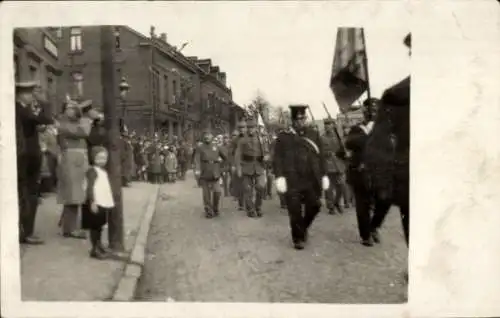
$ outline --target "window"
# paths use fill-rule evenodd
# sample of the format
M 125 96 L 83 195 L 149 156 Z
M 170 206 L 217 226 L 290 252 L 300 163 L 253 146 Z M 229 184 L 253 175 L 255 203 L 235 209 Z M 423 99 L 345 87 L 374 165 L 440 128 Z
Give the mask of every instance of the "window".
M 62 39 L 63 35 L 63 33 L 62 28 L 57 28 L 55 32 L 57 39 Z
M 75 97 L 82 97 L 83 95 L 83 74 L 78 72 L 76 72 L 72 74 L 73 82 L 73 93 Z
M 46 36 L 45 35 L 43 39 L 44 49 L 57 59 L 58 55 L 58 51 L 57 47 L 53 41 L 49 38 Z
M 70 51 L 74 52 L 77 51 L 81 51 L 82 49 L 82 32 L 81 28 L 77 27 L 75 27 L 70 29 L 70 42 L 71 48 L 70 46 Z
M 176 104 L 177 102 L 177 96 L 178 98 L 177 89 L 177 81 L 175 80 L 172 81 L 173 93 L 173 103 Z
M 30 79 L 34 81 L 38 80 L 38 69 L 34 66 L 31 65 L 29 68 L 30 75 Z
M 49 95 L 50 96 L 54 95 L 55 91 L 55 84 L 53 79 L 50 75 L 47 79 L 47 91 Z
M 120 49 L 121 48 L 120 37 L 120 29 L 119 27 L 115 27 L 114 30 L 115 43 L 115 47 L 116 49 Z
M 167 75 L 164 75 L 163 79 L 164 93 L 164 102 L 165 104 L 169 104 L 170 95 L 169 92 L 169 80 Z

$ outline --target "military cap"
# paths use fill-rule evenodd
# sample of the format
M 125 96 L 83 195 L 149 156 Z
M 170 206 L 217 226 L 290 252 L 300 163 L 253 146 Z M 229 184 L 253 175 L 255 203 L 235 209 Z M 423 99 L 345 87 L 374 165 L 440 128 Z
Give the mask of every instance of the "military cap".
M 334 124 L 335 122 L 333 118 L 327 118 L 323 120 L 324 124 L 326 125 L 330 124 Z
M 411 48 L 411 33 L 410 33 L 406 35 L 403 42 L 404 42 L 405 45 L 409 48 Z
M 38 85 L 39 87 L 39 83 L 35 81 L 20 81 L 22 82 L 17 82 L 15 86 L 16 90 L 16 92 L 27 91 L 33 91 Z
M 234 130 L 232 134 L 233 138 L 234 136 L 238 136 L 239 134 L 240 133 L 236 130 L 235 131 Z
M 238 124 L 239 129 L 240 128 L 242 128 L 246 127 L 246 122 L 245 120 L 241 120 Z
M 368 98 L 363 102 L 363 106 L 367 108 L 372 107 L 373 107 L 377 106 L 380 101 L 379 99 L 375 98 Z
M 306 105 L 291 105 L 289 106 L 291 118 L 293 120 L 301 119 L 306 117 L 306 109 L 309 107 Z

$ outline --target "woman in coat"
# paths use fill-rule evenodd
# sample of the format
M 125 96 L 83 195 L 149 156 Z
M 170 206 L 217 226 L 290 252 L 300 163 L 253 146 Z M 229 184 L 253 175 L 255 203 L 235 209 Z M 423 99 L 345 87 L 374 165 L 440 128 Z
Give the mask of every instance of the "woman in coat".
M 69 238 L 86 238 L 86 235 L 78 229 L 78 214 L 81 206 L 84 202 L 86 198 L 86 187 L 85 183 L 87 171 L 89 167 L 87 147 L 87 137 L 89 136 L 92 124 L 92 120 L 87 117 L 82 117 L 81 109 L 87 105 L 90 101 L 80 104 L 69 100 L 63 107 L 63 114 L 60 120 L 60 125 L 58 129 L 58 140 L 61 151 L 61 155 L 58 170 L 58 202 L 64 206 L 61 218 L 63 236 Z

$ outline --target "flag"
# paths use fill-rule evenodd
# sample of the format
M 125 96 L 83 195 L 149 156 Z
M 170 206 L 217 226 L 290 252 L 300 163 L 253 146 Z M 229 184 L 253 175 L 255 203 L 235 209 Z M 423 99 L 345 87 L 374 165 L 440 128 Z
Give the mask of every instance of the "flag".
M 330 83 L 330 87 L 334 95 L 340 110 L 343 113 L 347 112 L 352 104 L 366 91 L 369 90 L 369 85 L 366 52 L 366 47 L 363 28 L 338 28 Z

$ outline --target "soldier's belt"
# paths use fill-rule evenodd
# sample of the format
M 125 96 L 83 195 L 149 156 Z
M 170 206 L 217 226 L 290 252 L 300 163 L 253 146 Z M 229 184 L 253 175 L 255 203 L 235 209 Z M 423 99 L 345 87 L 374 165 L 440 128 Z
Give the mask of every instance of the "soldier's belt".
M 202 160 L 203 163 L 214 164 L 214 163 L 218 163 L 220 161 L 208 160 Z
M 263 161 L 263 156 L 257 156 L 243 155 L 242 158 L 243 161 Z

